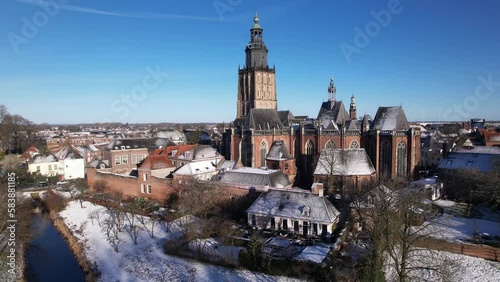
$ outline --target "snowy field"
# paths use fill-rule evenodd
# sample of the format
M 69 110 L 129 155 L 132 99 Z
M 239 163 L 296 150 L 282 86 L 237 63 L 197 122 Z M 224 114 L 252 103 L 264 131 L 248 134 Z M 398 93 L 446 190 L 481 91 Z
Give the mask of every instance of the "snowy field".
M 298 281 L 300 280 L 284 277 L 278 277 L 242 270 L 231 269 L 202 263 L 192 260 L 166 255 L 163 250 L 163 242 L 180 231 L 178 226 L 172 226 L 172 232 L 165 232 L 163 227 L 156 224 L 154 230 L 155 238 L 151 238 L 146 230 L 139 234 L 138 245 L 134 245 L 132 238 L 125 230 L 119 234 L 121 242 L 118 253 L 115 252 L 107 240 L 104 229 L 104 220 L 109 217 L 106 208 L 101 206 L 95 206 L 89 202 L 83 202 L 83 210 L 78 201 L 71 201 L 66 209 L 60 213 L 66 224 L 73 232 L 75 236 L 87 245 L 86 256 L 91 261 L 95 261 L 99 269 L 102 273 L 100 281 L 124 282 L 129 281 L 260 281 Z M 97 212 L 100 216 L 101 227 L 94 217 L 93 222 L 88 215 Z M 150 221 L 146 218 L 145 227 L 150 228 Z M 136 226 L 143 226 L 140 222 Z
M 500 222 L 493 221 L 482 219 L 461 217 L 453 214 L 447 213 L 447 209 L 452 208 L 455 204 L 453 201 L 439 200 L 434 203 L 440 206 L 445 210 L 443 215 L 431 221 L 426 222 L 423 224 L 427 224 L 426 231 L 433 237 L 446 240 L 452 242 L 460 242 L 468 239 L 472 239 L 475 230 L 480 234 L 488 233 L 490 237 L 500 236 Z M 485 215 L 486 219 L 492 216 Z
M 419 256 L 410 267 L 432 266 L 435 270 L 425 269 L 421 268 L 414 271 L 410 272 L 411 280 L 417 282 L 421 281 L 432 282 L 451 281 L 464 282 L 496 282 L 500 281 L 500 263 L 487 261 L 483 259 L 472 257 L 446 252 L 440 251 L 423 250 L 418 253 Z M 393 267 L 386 272 L 387 276 L 387 281 L 397 281 Z

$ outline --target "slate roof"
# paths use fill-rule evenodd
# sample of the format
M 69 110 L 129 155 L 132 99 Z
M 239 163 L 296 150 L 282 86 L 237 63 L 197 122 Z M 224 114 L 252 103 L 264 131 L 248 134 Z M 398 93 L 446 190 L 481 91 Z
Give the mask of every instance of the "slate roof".
M 356 120 L 350 120 L 352 121 L 347 121 L 346 124 L 347 131 L 360 131 L 361 125 L 360 121 Z
M 278 115 L 281 121 L 284 126 L 290 126 L 293 122 L 295 119 L 294 115 L 289 111 L 278 111 Z
M 305 190 L 270 190 L 261 194 L 257 200 L 253 203 L 247 211 L 250 214 L 256 214 L 289 218 L 327 223 L 334 223 L 338 221 L 338 217 L 341 213 L 324 197 L 320 197 Z M 309 208 L 309 215 L 303 213 L 304 209 L 307 205 Z
M 284 141 L 280 140 L 278 141 L 274 141 L 272 144 L 268 154 L 266 158 L 266 160 L 277 160 L 275 161 L 288 160 L 293 159 L 288 150 Z
M 342 124 L 350 120 L 349 116 L 342 101 L 326 101 L 328 102 L 323 102 L 321 106 L 318 114 L 317 119 L 324 128 L 328 128 L 327 127 L 332 120 L 335 124 Z
M 163 148 L 169 146 L 173 146 L 177 145 L 170 139 L 156 138 L 126 138 L 124 139 L 115 139 L 108 144 L 103 150 L 120 150 L 122 146 L 125 146 L 125 149 L 136 149 L 141 148 L 154 149 Z
M 263 169 L 246 167 L 243 167 L 231 170 L 222 175 L 220 182 L 223 183 L 250 186 L 272 187 L 279 188 L 284 188 L 290 186 L 291 184 L 287 176 L 283 174 L 280 170 Z
M 373 125 L 373 129 L 380 130 L 408 130 L 410 127 L 404 112 L 401 106 L 397 106 L 393 107 L 379 107 L 374 120 Z
M 495 154 L 473 153 L 462 151 L 460 152 L 450 152 L 446 158 L 441 159 L 438 165 L 438 169 L 445 169 L 452 170 L 467 169 L 478 170 L 484 172 L 488 172 L 493 170 L 496 165 L 500 165 L 500 154 Z
M 370 175 L 376 172 L 371 161 L 364 148 L 356 149 L 350 149 L 346 150 L 338 149 L 324 148 L 319 158 L 318 163 L 314 172 L 314 175 L 330 175 L 330 170 L 333 164 L 333 175 L 345 176 L 352 175 Z
M 247 130 L 253 129 L 258 130 L 271 130 L 274 128 L 283 128 L 284 126 L 277 111 L 273 109 L 251 109 L 245 121 L 244 125 L 244 129 Z
M 100 168 L 101 164 L 104 164 L 105 166 L 105 168 L 110 168 L 109 163 L 109 161 L 107 160 L 92 160 L 94 161 L 90 162 L 88 166 L 95 168 Z

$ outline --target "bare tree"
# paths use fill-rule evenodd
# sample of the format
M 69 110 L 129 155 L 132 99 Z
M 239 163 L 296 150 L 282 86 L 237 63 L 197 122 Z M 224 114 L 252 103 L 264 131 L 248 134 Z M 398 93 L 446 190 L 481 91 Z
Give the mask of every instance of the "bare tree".
M 392 190 L 384 186 L 379 186 L 360 198 L 354 200 L 351 206 L 353 210 L 353 216 L 361 225 L 370 238 L 366 246 L 368 252 L 363 276 L 370 281 L 381 281 L 385 279 L 401 281 L 410 281 L 419 276 L 419 272 L 425 270 L 441 273 L 444 278 L 446 272 L 443 265 L 438 263 L 434 257 L 435 253 L 417 248 L 417 243 L 431 235 L 426 229 L 428 225 L 422 224 L 424 220 L 424 211 L 428 208 L 424 203 L 425 193 L 407 189 Z M 384 277 L 384 272 L 392 273 L 392 277 Z
M 119 235 L 119 232 L 118 227 L 115 221 L 110 217 L 103 222 L 104 228 L 107 240 L 113 248 L 115 252 L 119 252 L 119 246 L 124 242 L 120 239 Z
M 1 166 L 7 171 L 14 171 L 18 169 L 21 166 L 22 162 L 21 160 L 17 155 L 13 154 L 8 154 L 10 155 L 6 155 L 0 162 L 0 166 Z

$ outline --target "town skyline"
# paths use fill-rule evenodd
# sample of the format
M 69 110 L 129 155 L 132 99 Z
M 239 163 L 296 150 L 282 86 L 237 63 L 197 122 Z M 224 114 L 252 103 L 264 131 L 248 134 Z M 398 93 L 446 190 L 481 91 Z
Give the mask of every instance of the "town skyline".
M 140 8 L 131 1 L 125 1 L 121 6 L 95 1 L 20 1 L 8 1 L 0 30 L 4 36 L 0 41 L 0 57 L 5 63 L 0 66 L 0 90 L 3 94 L 2 103 L 13 113 L 19 114 L 37 123 L 62 124 L 111 122 L 133 123 L 193 122 L 229 122 L 236 117 L 237 69 L 245 64 L 244 49 L 250 38 L 249 31 L 256 8 L 254 1 L 222 1 L 163 4 L 155 1 L 150 8 Z M 269 65 L 276 65 L 278 110 L 291 110 L 293 114 L 316 117 L 319 107 L 328 97 L 327 88 L 331 74 L 335 77 L 337 99 L 349 103 L 351 95 L 355 94 L 359 117 L 366 113 L 373 117 L 379 106 L 403 106 L 410 121 L 454 121 L 475 118 L 498 120 L 495 109 L 500 102 L 499 95 L 493 95 L 500 87 L 499 57 L 496 52 L 500 44 L 493 34 L 493 27 L 500 23 L 494 12 L 499 5 L 493 1 L 465 2 L 453 6 L 451 1 L 387 1 L 348 3 L 339 1 L 307 3 L 300 1 L 259 2 L 258 12 L 265 42 L 269 49 Z

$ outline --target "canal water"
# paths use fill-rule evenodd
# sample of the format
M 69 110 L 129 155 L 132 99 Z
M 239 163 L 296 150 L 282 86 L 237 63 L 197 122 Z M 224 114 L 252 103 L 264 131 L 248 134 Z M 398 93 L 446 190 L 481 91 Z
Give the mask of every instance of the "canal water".
M 36 214 L 33 219 L 32 230 L 37 235 L 33 240 L 31 245 L 26 252 L 26 274 L 25 272 L 26 281 L 31 282 L 38 281 L 43 282 L 47 281 L 54 282 L 74 282 L 85 281 L 85 275 L 83 271 L 80 267 L 75 258 L 67 243 L 56 230 L 48 216 L 40 214 Z

